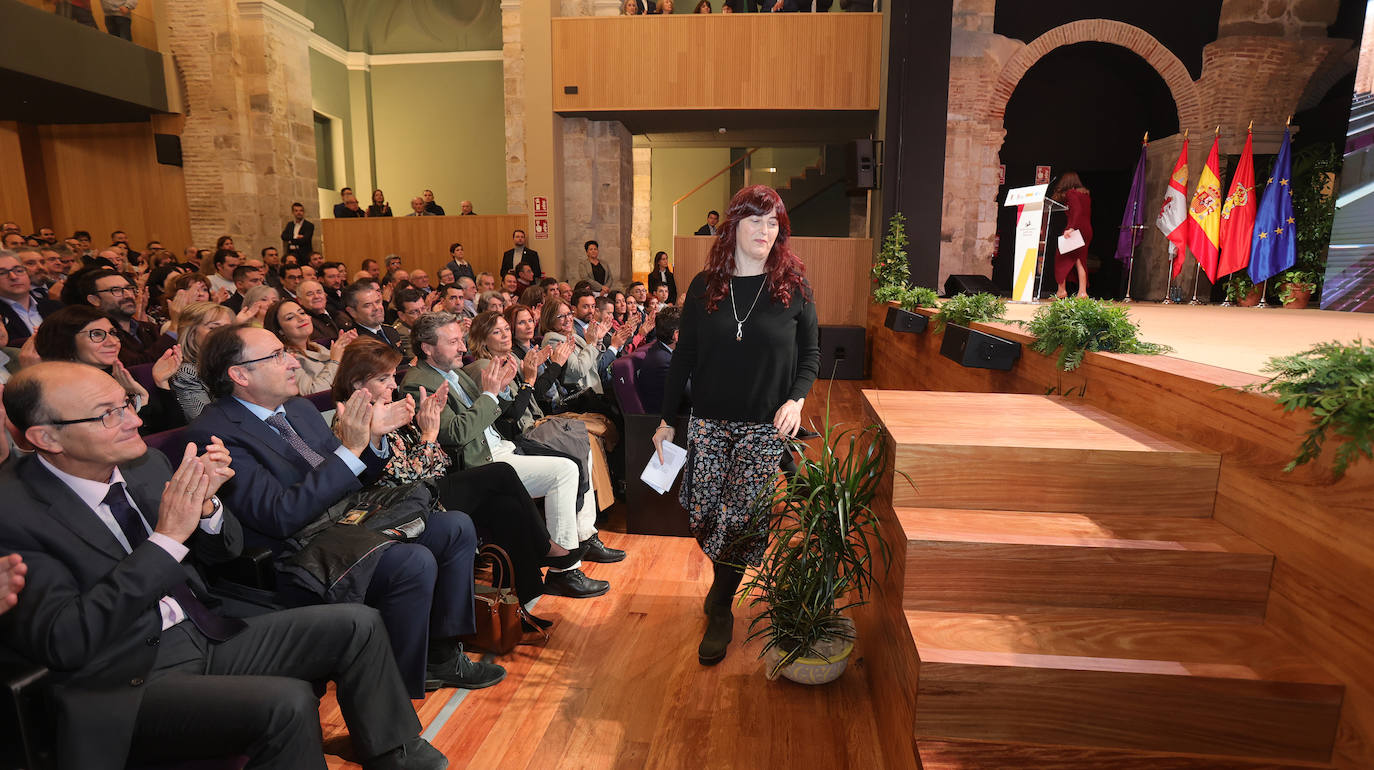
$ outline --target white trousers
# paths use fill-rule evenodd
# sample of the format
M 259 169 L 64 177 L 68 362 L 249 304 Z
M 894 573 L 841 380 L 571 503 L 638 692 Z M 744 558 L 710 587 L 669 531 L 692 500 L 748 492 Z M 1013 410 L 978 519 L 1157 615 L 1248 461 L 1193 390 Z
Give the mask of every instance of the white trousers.
M 581 508 L 575 508 L 579 475 L 577 464 L 564 457 L 519 455 L 515 453 L 513 444 L 502 442 L 502 447 L 492 447 L 493 462 L 506 462 L 513 467 L 530 496 L 535 498 L 544 497 L 546 522 L 551 537 L 558 545 L 571 550 L 597 533 L 595 526 L 597 507 L 594 489 L 589 488 L 585 494 Z

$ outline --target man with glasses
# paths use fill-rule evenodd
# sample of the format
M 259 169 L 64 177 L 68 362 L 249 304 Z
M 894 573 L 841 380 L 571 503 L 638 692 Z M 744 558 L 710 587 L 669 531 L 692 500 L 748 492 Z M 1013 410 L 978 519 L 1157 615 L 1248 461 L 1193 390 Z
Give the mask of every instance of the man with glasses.
M 138 319 L 140 291 L 124 275 L 109 269 L 101 269 L 82 275 L 80 292 L 89 303 L 109 315 L 115 326 L 115 330 L 121 341 L 119 359 L 127 367 L 154 362 L 174 343 L 173 339 L 161 335 L 156 325 L 149 321 Z
M 216 398 L 186 430 L 192 441 L 221 437 L 233 459 L 234 477 L 224 490 L 224 501 L 246 525 L 248 546 L 267 547 L 279 556 L 292 553 L 291 539 L 340 501 L 363 488 L 359 476 L 375 477 L 391 457 L 385 436 L 412 421 L 415 403 L 410 399 L 373 405 L 366 390 L 359 390 L 337 410 L 337 437 L 311 402 L 299 397 L 295 374 L 300 365 L 273 334 L 262 329 L 232 326 L 213 331 L 200 351 L 200 374 Z M 494 685 L 506 675 L 502 667 L 470 660 L 454 638 L 475 631 L 473 567 L 477 538 L 471 519 L 464 513 L 449 511 L 429 513 L 422 533 L 412 541 L 391 543 L 380 556 L 370 579 L 359 577 L 363 601 L 381 612 L 403 680 L 412 698 L 422 698 L 425 691 L 448 685 L 473 689 Z M 287 572 L 281 572 L 278 586 L 284 600 L 296 604 L 332 601 Z
M 11 346 L 22 347 L 24 343 L 37 329 L 44 317 L 60 309 L 61 303 L 34 295 L 30 274 L 15 252 L 0 250 L 0 316 Z
M 186 448 L 175 471 L 161 452 L 149 451 L 137 432 L 140 422 L 121 385 L 93 366 L 53 361 L 28 368 L 13 379 L 3 394 L 9 419 L 36 451 L 0 467 L 0 496 L 6 507 L 0 522 L 0 553 L 16 552 L 28 566 L 23 592 L 0 624 L 0 641 L 53 670 L 58 766 L 102 769 L 214 756 L 249 756 L 256 767 L 324 768 L 317 702 L 310 682 L 333 679 L 363 768 L 443 768 L 447 761 L 417 735 L 420 728 L 396 670 L 378 613 L 357 605 L 292 609 L 239 620 L 220 615 L 204 603 L 205 587 L 191 562 L 220 563 L 241 553 L 244 529 L 216 495 L 234 471 L 221 441 Z
M 292 264 L 284 267 L 282 271 L 281 284 L 281 299 L 286 299 L 295 300 L 300 286 L 304 278 L 302 267 Z
M 397 291 L 393 299 L 393 304 L 397 313 L 397 320 L 390 326 L 399 338 L 399 348 L 405 358 L 410 359 L 412 352 L 410 341 L 413 327 L 425 310 L 424 297 L 418 289 L 408 288 Z

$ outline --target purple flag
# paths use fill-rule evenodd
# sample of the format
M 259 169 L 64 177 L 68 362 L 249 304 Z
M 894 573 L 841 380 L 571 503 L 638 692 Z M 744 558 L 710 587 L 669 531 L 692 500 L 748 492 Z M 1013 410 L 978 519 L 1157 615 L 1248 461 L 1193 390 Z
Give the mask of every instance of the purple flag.
M 1130 195 L 1126 203 L 1120 228 L 1115 258 L 1122 262 L 1129 263 L 1132 258 L 1133 249 L 1143 240 L 1145 216 L 1145 174 L 1148 143 L 1142 143 L 1142 149 L 1132 182 Z

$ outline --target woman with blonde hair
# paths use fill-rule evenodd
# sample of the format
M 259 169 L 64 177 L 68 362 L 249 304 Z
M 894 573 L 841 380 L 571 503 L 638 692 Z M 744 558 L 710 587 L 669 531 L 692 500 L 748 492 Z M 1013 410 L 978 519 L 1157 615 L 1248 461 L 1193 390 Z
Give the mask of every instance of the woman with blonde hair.
M 1078 287 L 1077 297 L 1086 298 L 1088 281 L 1086 261 L 1092 236 L 1090 191 L 1083 185 L 1077 172 L 1070 171 L 1063 174 L 1051 194 L 1052 199 L 1068 206 L 1067 217 L 1068 221 L 1062 235 L 1067 236 L 1077 233 L 1083 238 L 1083 245 L 1068 252 L 1056 254 L 1054 268 L 1057 285 L 1056 298 L 1067 297 L 1067 281 L 1070 273 L 1076 271 Z
M 279 301 L 279 294 L 275 288 L 265 284 L 252 287 L 244 296 L 243 309 L 249 316 L 246 322 L 255 327 L 262 328 L 268 310 Z
M 235 323 L 236 317 L 234 312 L 228 308 L 211 302 L 196 302 L 188 305 L 180 311 L 176 333 L 182 356 L 181 364 L 169 380 L 169 384 L 188 422 L 195 419 L 213 399 L 209 389 L 201 379 L 198 370 L 198 356 L 205 339 L 214 329 Z

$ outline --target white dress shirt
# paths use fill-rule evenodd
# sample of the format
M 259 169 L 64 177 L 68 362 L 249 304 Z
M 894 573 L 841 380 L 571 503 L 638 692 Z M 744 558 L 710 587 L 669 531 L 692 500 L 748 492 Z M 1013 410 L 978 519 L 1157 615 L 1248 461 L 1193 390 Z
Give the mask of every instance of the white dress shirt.
M 108 482 L 100 482 L 82 478 L 69 474 L 57 468 L 41 455 L 37 455 L 39 462 L 72 490 L 83 502 L 87 504 L 127 553 L 133 551 L 120 525 L 104 500 L 113 484 L 125 482 L 119 469 L 115 467 Z M 163 534 L 151 531 L 146 516 L 139 511 L 141 521 L 149 534 L 148 541 L 162 548 L 178 562 L 182 562 L 190 551 L 186 546 Z M 168 596 L 163 596 L 159 603 L 163 631 L 188 618 L 178 602 Z M 213 498 L 214 511 L 211 516 L 200 521 L 199 528 L 208 534 L 218 534 L 222 528 L 223 510 L 217 498 Z M 139 508 L 128 492 L 128 487 L 125 483 L 124 495 L 135 511 Z

